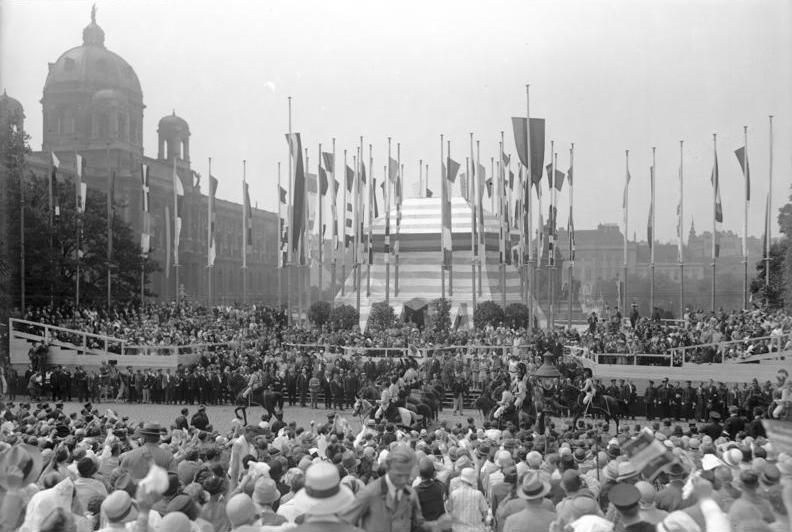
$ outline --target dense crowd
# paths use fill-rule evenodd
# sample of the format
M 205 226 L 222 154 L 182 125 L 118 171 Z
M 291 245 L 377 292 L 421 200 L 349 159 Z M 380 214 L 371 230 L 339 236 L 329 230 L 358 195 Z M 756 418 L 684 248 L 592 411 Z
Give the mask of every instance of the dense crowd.
M 60 405 L 21 403 L 0 405 L 0 530 L 32 532 L 77 531 L 315 531 L 463 532 L 600 531 L 789 531 L 792 506 L 792 458 L 788 449 L 768 438 L 762 421 L 744 424 L 736 433 L 713 412 L 707 424 L 627 426 L 610 435 L 595 424 L 550 425 L 540 434 L 525 423 L 508 423 L 501 429 L 471 420 L 454 425 L 441 421 L 433 429 L 409 430 L 369 419 L 359 431 L 352 431 L 347 421 L 331 412 L 325 424 L 301 428 L 281 413 L 245 427 L 236 419 L 230 432 L 217 432 L 205 419 L 200 426 L 177 416 L 171 427 L 132 421 L 86 403 L 81 411 L 66 415 Z
M 782 311 L 768 312 L 762 309 L 710 312 L 687 310 L 680 321 L 671 321 L 639 315 L 634 306 L 629 316 L 623 316 L 618 308 L 606 309 L 601 316 L 593 312 L 588 318 L 588 326 L 582 334 L 571 333 L 568 339 L 592 353 L 669 354 L 677 350 L 684 348 L 684 360 L 695 362 L 717 362 L 792 348 L 792 339 L 788 334 L 792 329 L 792 317 Z

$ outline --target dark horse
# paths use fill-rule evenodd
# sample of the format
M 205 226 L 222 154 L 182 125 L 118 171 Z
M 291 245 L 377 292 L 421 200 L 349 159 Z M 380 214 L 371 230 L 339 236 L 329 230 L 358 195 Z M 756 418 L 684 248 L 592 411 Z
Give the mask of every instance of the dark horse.
M 566 405 L 570 410 L 573 418 L 572 423 L 573 427 L 577 427 L 578 420 L 586 414 L 590 416 L 597 414 L 602 416 L 609 425 L 611 420 L 615 422 L 617 434 L 619 427 L 619 423 L 621 415 L 621 406 L 619 401 L 610 395 L 604 394 L 597 394 L 589 405 L 587 409 L 583 402 L 586 393 L 581 392 L 577 397 L 576 402 L 572 405 Z
M 234 410 L 236 417 L 241 418 L 246 426 L 247 424 L 247 418 L 246 411 L 248 407 L 255 405 L 263 407 L 270 416 L 274 416 L 277 410 L 277 406 L 281 399 L 281 393 L 273 391 L 264 386 L 250 392 L 246 398 L 242 396 L 244 389 L 238 391 L 235 395 L 235 402 L 237 406 Z

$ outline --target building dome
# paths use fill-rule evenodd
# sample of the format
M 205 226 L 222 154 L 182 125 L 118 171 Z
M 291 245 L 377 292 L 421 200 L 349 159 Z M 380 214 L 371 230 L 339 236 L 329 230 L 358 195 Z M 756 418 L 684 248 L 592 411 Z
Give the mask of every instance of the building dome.
M 105 105 L 114 105 L 116 106 L 126 104 L 128 100 L 122 92 L 114 89 L 101 89 L 92 96 L 92 102 L 96 104 Z
M 19 101 L 7 95 L 5 88 L 2 95 L 0 95 L 0 124 L 12 124 L 19 130 L 24 129 L 24 118 L 25 118 L 23 106 Z
M 182 118 L 176 115 L 174 110 L 171 115 L 167 115 L 160 119 L 158 126 L 159 129 L 177 130 L 180 131 L 189 132 L 189 127 L 187 122 Z
M 94 6 L 91 13 L 91 23 L 83 29 L 83 44 L 66 51 L 55 62 L 50 64 L 49 71 L 44 88 L 44 94 L 59 89 L 92 88 L 96 90 L 107 88 L 117 89 L 136 99 L 142 100 L 142 91 L 138 77 L 130 65 L 117 54 L 105 48 L 105 32 L 96 22 L 96 11 Z

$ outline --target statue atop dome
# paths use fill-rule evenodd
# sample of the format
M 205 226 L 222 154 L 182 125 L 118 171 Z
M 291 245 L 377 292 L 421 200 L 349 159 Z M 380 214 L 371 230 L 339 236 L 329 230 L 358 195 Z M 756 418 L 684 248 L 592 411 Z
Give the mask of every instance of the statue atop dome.
M 91 11 L 91 22 L 92 24 L 96 24 L 96 14 L 97 8 L 95 2 L 92 6 Z
M 87 46 L 91 45 L 95 46 L 104 47 L 105 34 L 101 27 L 96 22 L 96 13 L 97 9 L 96 4 L 93 4 L 91 11 L 91 23 L 83 29 L 83 45 Z

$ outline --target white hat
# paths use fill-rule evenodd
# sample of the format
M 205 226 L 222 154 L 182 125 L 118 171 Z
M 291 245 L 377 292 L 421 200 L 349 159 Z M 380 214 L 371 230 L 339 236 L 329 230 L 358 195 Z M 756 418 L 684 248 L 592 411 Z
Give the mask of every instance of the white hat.
M 330 515 L 341 513 L 354 503 L 355 497 L 351 490 L 340 482 L 340 477 L 337 467 L 327 462 L 320 462 L 310 466 L 305 475 L 305 486 L 294 497 L 294 505 L 300 514 L 317 515 Z
M 477 485 L 477 478 L 475 470 L 472 468 L 464 468 L 460 473 L 460 480 L 474 487 L 478 486 Z

